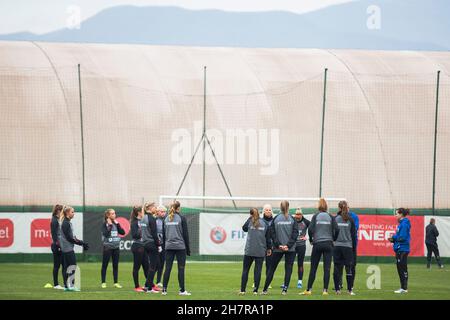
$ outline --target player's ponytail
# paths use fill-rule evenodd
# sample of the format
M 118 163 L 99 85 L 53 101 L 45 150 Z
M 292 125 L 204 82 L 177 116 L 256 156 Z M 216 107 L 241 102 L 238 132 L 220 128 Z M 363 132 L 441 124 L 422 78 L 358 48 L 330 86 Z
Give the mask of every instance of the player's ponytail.
M 286 216 L 288 215 L 289 211 L 289 202 L 285 200 L 283 200 L 280 205 L 281 212 Z
M 62 205 L 61 213 L 59 217 L 59 222 L 62 223 L 65 217 L 65 213 L 64 215 L 66 208 L 66 206 L 64 205 Z
M 260 227 L 260 223 L 259 219 L 260 219 L 259 213 L 257 208 L 252 208 L 251 210 L 250 208 L 251 220 L 251 221 L 253 225 L 255 228 L 259 228 Z
M 142 207 L 140 206 L 134 206 L 131 212 L 130 217 L 130 221 L 131 223 L 135 221 L 136 220 L 139 213 L 140 212 L 142 211 Z
M 319 200 L 318 207 L 319 212 L 328 212 L 328 205 L 325 199 L 324 198 L 320 198 Z
M 52 212 L 52 217 L 55 217 L 59 219 L 64 206 L 59 204 L 57 204 L 53 207 Z
M 345 200 L 341 201 L 340 201 L 338 205 L 339 209 L 340 209 L 338 213 L 339 214 L 341 215 L 344 221 L 348 221 L 350 218 L 348 204 Z
M 67 214 L 72 210 L 73 210 L 73 208 L 69 206 L 64 206 L 62 212 L 60 220 L 61 222 L 65 219 L 63 218 L 67 218 Z
M 168 216 L 169 216 L 169 221 L 171 222 L 173 221 L 175 212 L 177 212 L 177 211 L 180 207 L 180 202 L 178 201 L 174 201 L 170 208 Z

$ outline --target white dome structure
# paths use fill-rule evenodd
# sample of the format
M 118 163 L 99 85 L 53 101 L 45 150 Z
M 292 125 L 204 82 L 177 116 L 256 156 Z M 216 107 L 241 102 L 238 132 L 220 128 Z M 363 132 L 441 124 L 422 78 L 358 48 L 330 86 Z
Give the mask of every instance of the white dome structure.
M 207 132 L 233 195 L 240 196 L 263 196 L 318 197 L 319 189 L 322 114 L 324 86 L 324 68 L 328 69 L 326 90 L 322 193 L 326 197 L 345 197 L 353 208 L 392 208 L 396 207 L 427 208 L 432 207 L 434 139 L 437 70 L 441 70 L 436 158 L 436 208 L 450 208 L 450 52 L 376 51 L 352 50 L 222 48 L 132 45 L 13 42 L 1 41 L 0 46 L 0 146 L 0 205 L 50 205 L 57 202 L 78 205 L 83 203 L 83 190 L 80 106 L 77 65 L 81 64 L 86 204 L 93 206 L 128 206 L 140 203 L 142 198 L 156 200 L 159 195 L 176 193 L 202 132 L 203 110 L 203 69 L 206 65 L 206 116 Z M 207 148 L 206 195 L 228 195 L 215 163 Z M 180 194 L 199 196 L 202 192 L 201 148 Z

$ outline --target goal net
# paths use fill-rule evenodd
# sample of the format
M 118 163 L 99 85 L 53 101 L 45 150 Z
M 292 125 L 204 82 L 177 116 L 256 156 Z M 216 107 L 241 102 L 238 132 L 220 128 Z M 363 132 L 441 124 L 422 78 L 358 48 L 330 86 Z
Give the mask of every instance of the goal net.
M 192 260 L 215 261 L 240 261 L 244 253 L 246 234 L 241 228 L 249 216 L 250 208 L 256 207 L 263 218 L 263 206 L 270 205 L 274 218 L 280 211 L 280 202 L 284 200 L 289 201 L 290 207 L 289 213 L 293 215 L 299 207 L 308 220 L 317 210 L 317 204 L 320 198 L 296 197 L 256 197 L 234 196 L 190 196 L 160 195 L 159 204 L 163 205 L 169 210 L 170 204 L 177 199 L 181 205 L 181 212 L 187 219 L 190 240 Z M 330 212 L 337 212 L 338 202 L 346 199 L 334 197 L 326 197 Z M 311 248 L 308 242 L 306 255 L 310 254 Z

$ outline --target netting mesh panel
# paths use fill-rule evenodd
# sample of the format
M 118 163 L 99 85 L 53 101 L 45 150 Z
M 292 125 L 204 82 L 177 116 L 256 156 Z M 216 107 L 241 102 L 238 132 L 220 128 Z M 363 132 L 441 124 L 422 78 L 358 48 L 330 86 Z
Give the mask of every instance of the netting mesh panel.
M 441 78 L 439 96 L 438 130 L 436 160 L 436 204 L 435 202 L 436 208 L 450 208 L 450 130 L 450 75 L 446 73 L 441 74 Z
M 202 114 L 202 99 L 196 96 L 176 95 L 168 95 L 160 91 L 155 91 L 129 85 L 118 79 L 110 79 L 106 81 L 95 74 L 83 74 L 82 80 L 85 128 L 86 190 L 88 203 L 98 205 L 121 205 L 140 204 L 143 198 L 154 199 L 164 190 L 174 191 L 174 187 L 179 185 L 187 164 L 176 165 L 181 154 L 172 155 L 172 132 L 183 127 L 189 128 L 190 124 L 188 120 L 192 115 Z M 192 171 L 190 176 L 194 182 L 200 178 Z
M 374 114 L 374 124 L 378 127 L 389 187 L 389 191 L 392 197 L 391 206 L 396 207 L 430 208 L 432 196 L 432 179 L 434 127 L 435 93 L 436 88 L 435 73 L 416 75 L 396 75 L 379 77 L 359 76 L 359 80 Z
M 358 82 L 351 74 L 343 73 L 329 72 L 327 84 L 324 137 L 323 170 L 323 194 L 347 198 L 353 207 L 376 207 L 382 204 L 389 204 L 391 201 L 381 146 L 373 113 Z
M 389 208 L 394 207 L 431 208 L 432 197 L 435 98 L 436 92 L 436 74 L 432 72 L 406 75 L 354 74 L 330 70 L 328 74 L 323 161 L 323 196 L 348 198 L 352 207 Z M 202 135 L 204 98 L 200 79 L 163 77 L 164 83 L 177 83 L 181 89 L 176 92 L 134 81 L 124 76 L 101 74 L 82 68 L 81 74 L 84 129 L 86 200 L 88 206 L 128 206 L 141 203 L 142 199 L 156 200 L 159 195 L 176 193 Z M 207 133 L 232 194 L 240 196 L 318 197 L 319 191 L 320 155 L 323 87 L 323 73 L 319 72 L 302 81 L 266 83 L 266 90 L 244 93 L 220 94 L 217 84 L 206 99 L 206 119 Z M 0 68 L 2 151 L 0 171 L 2 203 L 6 205 L 45 205 L 60 202 L 76 205 L 82 204 L 82 167 L 79 92 L 77 67 L 43 68 Z M 450 172 L 449 135 L 450 76 L 443 71 L 441 75 L 436 174 L 436 208 L 449 208 L 448 185 Z M 208 145 L 206 145 L 206 195 L 229 195 Z M 185 195 L 201 195 L 203 191 L 202 144 L 180 192 Z M 223 206 L 220 202 L 212 201 L 207 206 Z M 203 205 L 198 200 L 192 207 Z
M 226 96 L 214 95 L 207 98 L 207 134 L 211 138 L 213 147 L 233 194 L 247 196 L 295 196 L 300 194 L 305 197 L 318 195 L 318 187 L 320 140 L 320 128 L 316 126 L 321 116 L 321 99 L 322 81 L 316 77 L 296 84 L 267 92 L 244 95 Z M 227 195 L 227 191 L 209 149 L 207 149 L 207 187 L 209 195 Z M 202 194 L 198 187 L 195 193 L 190 189 L 188 194 Z
M 435 85 L 432 75 L 384 76 L 342 74 L 330 72 L 327 93 L 327 97 L 324 152 L 324 193 L 339 196 L 347 196 L 353 206 L 379 207 L 381 203 L 386 207 L 408 206 L 417 208 L 422 207 L 431 207 L 433 137 L 434 129 L 434 99 Z
M 81 203 L 81 154 L 79 108 L 77 97 L 78 89 L 76 66 L 70 69 L 62 69 L 57 73 L 49 68 L 34 69 L 24 68 L 11 68 L 1 67 L 0 72 L 0 101 L 1 109 L 0 126 L 1 130 L 0 143 L 2 147 L 0 159 L 0 205 L 20 205 L 51 204 L 63 200 L 69 203 Z

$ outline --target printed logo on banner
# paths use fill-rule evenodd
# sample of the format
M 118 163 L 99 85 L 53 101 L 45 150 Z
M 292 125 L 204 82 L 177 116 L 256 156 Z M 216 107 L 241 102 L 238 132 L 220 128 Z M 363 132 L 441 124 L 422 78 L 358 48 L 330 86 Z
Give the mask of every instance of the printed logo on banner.
M 119 237 L 122 238 L 126 237 L 129 234 L 130 230 L 130 224 L 128 219 L 121 217 L 117 217 L 116 219 L 117 221 L 123 229 L 124 229 L 125 233 L 124 235 L 120 235 L 119 233 Z
M 0 219 L 0 247 L 9 247 L 13 244 L 14 240 L 14 225 L 12 220 L 8 219 Z
M 30 237 L 31 247 L 49 247 L 52 242 L 50 226 L 51 220 L 49 219 L 35 219 L 31 221 L 30 229 L 31 229 L 30 233 Z
M 246 234 L 248 234 L 241 229 L 232 229 L 231 232 L 231 239 L 237 241 L 242 241 L 246 239 Z
M 226 240 L 227 236 L 225 229 L 219 226 L 215 226 L 217 227 L 212 228 L 210 232 L 210 237 L 213 242 L 217 244 L 221 244 L 222 243 Z
M 398 223 L 396 217 L 387 215 L 359 215 L 360 223 L 358 235 L 358 255 L 365 256 L 392 256 L 394 253 L 392 244 L 388 239 L 395 234 Z M 411 241 L 410 245 L 411 249 L 410 256 L 423 256 L 424 244 L 424 231 L 424 220 L 422 216 L 411 216 L 407 218 L 411 221 Z

